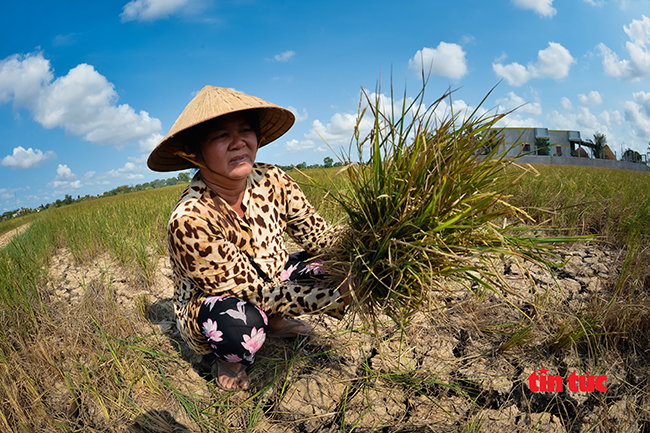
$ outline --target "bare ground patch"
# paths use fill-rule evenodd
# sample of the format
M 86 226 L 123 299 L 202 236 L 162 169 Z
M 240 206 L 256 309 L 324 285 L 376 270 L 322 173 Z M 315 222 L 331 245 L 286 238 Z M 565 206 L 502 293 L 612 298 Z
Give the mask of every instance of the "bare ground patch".
M 172 432 L 177 431 L 276 431 L 281 432 L 378 431 L 428 431 L 569 432 L 644 431 L 649 428 L 647 353 L 628 353 L 616 347 L 606 347 L 597 334 L 597 327 L 594 303 L 610 300 L 623 262 L 623 252 L 592 245 L 579 245 L 557 252 L 568 261 L 567 266 L 551 271 L 512 259 L 496 262 L 495 273 L 513 289 L 501 295 L 473 288 L 439 293 L 434 309 L 414 315 L 402 329 L 384 317 L 375 330 L 352 315 L 340 322 L 324 317 L 305 317 L 317 327 L 316 336 L 293 339 L 269 339 L 260 352 L 257 363 L 250 371 L 253 387 L 245 392 L 225 393 L 214 385 L 211 357 L 195 356 L 180 339 L 173 317 L 171 271 L 167 259 L 160 257 L 154 283 L 148 288 L 105 256 L 80 267 L 69 252 L 61 249 L 50 261 L 48 292 L 52 303 L 73 314 L 87 314 L 89 299 L 104 299 L 102 308 L 109 304 L 130 323 L 128 332 L 160 347 L 169 357 L 133 359 L 166 376 L 164 390 L 141 384 L 131 396 L 139 410 L 104 431 Z M 542 367 L 565 379 L 572 372 L 607 375 L 608 392 L 531 392 L 527 377 Z M 86 417 L 99 427 L 102 409 L 74 398 L 62 374 L 46 394 L 62 419 Z M 592 334 L 581 335 L 580 327 L 593 326 Z
M 27 223 L 5 233 L 0 235 L 0 250 L 6 247 L 9 243 L 13 237 L 21 234 L 26 231 L 29 227 L 31 223 Z

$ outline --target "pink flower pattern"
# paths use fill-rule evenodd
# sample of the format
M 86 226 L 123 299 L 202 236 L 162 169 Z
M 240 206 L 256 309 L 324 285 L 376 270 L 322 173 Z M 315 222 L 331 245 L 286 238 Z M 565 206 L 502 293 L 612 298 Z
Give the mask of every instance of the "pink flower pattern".
M 286 269 L 283 270 L 280 275 L 280 280 L 283 282 L 289 280 L 290 277 L 293 272 L 297 269 L 298 265 L 297 264 L 291 266 Z
M 218 342 L 223 341 L 222 337 L 223 333 L 217 329 L 217 322 L 216 322 L 209 319 L 203 323 L 203 330 L 205 335 L 213 342 Z
M 244 342 L 241 343 L 243 347 L 249 351 L 251 355 L 257 352 L 262 346 L 266 339 L 266 335 L 263 328 L 257 329 L 253 326 L 250 336 L 245 334 L 243 336 Z
M 244 307 L 246 303 L 246 301 L 240 300 L 237 304 L 237 310 L 230 309 L 224 312 L 220 313 L 221 314 L 227 314 L 232 317 L 232 318 L 242 320 L 246 325 L 247 323 L 247 319 L 246 315 L 244 311 Z
M 245 334 L 242 335 L 243 341 L 241 345 L 249 352 L 244 354 L 231 353 L 226 355 L 222 355 L 224 360 L 233 363 L 238 363 L 244 361 L 253 363 L 255 359 L 255 354 L 263 345 L 266 339 L 266 334 L 264 328 L 257 328 L 253 327 L 249 335 Z M 217 322 L 209 319 L 203 323 L 203 329 L 204 333 L 209 339 L 211 347 L 216 351 L 218 348 L 214 343 L 223 341 L 223 332 L 217 329 Z M 229 309 L 220 313 L 222 315 L 226 314 L 235 319 L 242 320 L 246 325 L 247 319 L 245 311 L 246 301 L 240 300 L 236 305 L 236 309 Z M 325 273 L 322 260 L 317 259 L 310 263 L 304 264 L 304 268 L 301 273 L 311 272 L 314 276 Z M 299 268 L 299 264 L 294 264 L 283 270 L 280 275 L 280 280 L 284 282 L 290 280 L 292 274 Z M 204 301 L 211 311 L 216 303 L 223 300 L 227 296 L 208 296 Z M 268 326 L 268 317 L 264 311 L 256 307 L 262 318 L 265 326 Z M 314 283 L 317 288 L 328 285 L 320 281 Z
M 242 361 L 242 357 L 241 359 L 237 354 L 229 354 L 224 356 L 227 362 L 234 363 L 238 363 Z
M 323 266 L 323 261 L 319 259 L 318 259 L 310 263 L 305 265 L 305 269 L 304 267 L 305 272 L 311 271 L 314 275 L 318 275 L 323 273 L 325 272 Z
M 205 305 L 209 305 L 210 311 L 212 311 L 212 309 L 215 303 L 219 301 L 223 300 L 224 296 L 210 296 L 205 299 L 204 302 Z
M 268 326 L 268 318 L 264 311 L 257 307 L 256 307 L 258 310 L 260 314 L 263 319 L 265 325 Z

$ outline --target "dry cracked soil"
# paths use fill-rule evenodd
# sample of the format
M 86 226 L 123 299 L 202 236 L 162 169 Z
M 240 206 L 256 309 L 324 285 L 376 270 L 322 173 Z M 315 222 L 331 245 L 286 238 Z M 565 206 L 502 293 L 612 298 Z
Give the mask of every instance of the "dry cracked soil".
M 293 339 L 269 339 L 259 354 L 257 365 L 249 371 L 253 388 L 233 394 L 232 401 L 242 402 L 256 392 L 264 391 L 264 403 L 254 431 L 311 432 L 350 431 L 418 431 L 549 432 L 648 431 L 650 426 L 639 414 L 648 412 L 647 401 L 639 389 L 647 388 L 645 369 L 632 369 L 617 352 L 606 353 L 595 360 L 589 344 L 578 342 L 561 347 L 549 343 L 549 335 L 557 334 L 562 310 L 578 315 L 609 289 L 619 274 L 624 252 L 595 244 L 577 244 L 557 252 L 568 264 L 553 271 L 509 258 L 498 262 L 494 272 L 511 287 L 503 296 L 490 292 L 477 296 L 466 289 L 437 294 L 435 306 L 425 312 L 418 312 L 403 329 L 388 320 L 381 320 L 376 328 L 364 326 L 357 315 L 350 314 L 341 322 L 325 317 L 304 317 L 316 326 L 316 335 Z M 179 369 L 179 378 L 207 397 L 224 394 L 210 380 L 212 359 L 194 355 L 180 339 L 173 316 L 171 272 L 167 257 L 160 257 L 154 283 L 149 287 L 135 286 L 131 278 L 107 257 L 82 266 L 75 263 L 71 253 L 63 248 L 50 262 L 50 289 L 61 302 L 73 305 L 84 296 L 83 286 L 98 278 L 109 279 L 116 305 L 125 310 L 137 309 L 145 298 L 149 325 L 179 348 L 187 369 Z M 607 376 L 607 392 L 573 392 L 565 387 L 562 392 L 532 392 L 529 382 L 530 373 L 543 368 L 566 379 L 573 370 L 585 375 L 588 369 Z M 199 427 L 188 417 L 178 413 L 172 422 L 177 431 L 199 431 Z M 531 329 L 504 326 L 508 323 L 525 323 L 524 316 L 540 318 Z M 234 414 L 228 426 L 234 431 L 245 430 L 243 418 Z M 277 380 L 278 361 L 282 361 L 281 380 Z M 509 339 L 519 328 L 521 339 Z

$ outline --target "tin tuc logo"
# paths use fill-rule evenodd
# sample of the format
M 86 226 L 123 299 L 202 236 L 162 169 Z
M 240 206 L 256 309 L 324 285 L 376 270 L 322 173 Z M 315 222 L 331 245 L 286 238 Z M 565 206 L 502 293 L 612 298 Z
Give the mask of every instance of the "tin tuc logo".
M 603 392 L 607 391 L 607 387 L 604 383 L 607 379 L 606 375 L 593 376 L 588 371 L 586 375 L 577 375 L 575 369 L 566 380 L 566 385 L 571 392 L 591 392 L 598 391 Z M 564 389 L 564 382 L 561 376 L 548 374 L 549 370 L 543 367 L 542 369 L 535 370 L 528 378 L 529 389 L 533 392 L 562 392 Z

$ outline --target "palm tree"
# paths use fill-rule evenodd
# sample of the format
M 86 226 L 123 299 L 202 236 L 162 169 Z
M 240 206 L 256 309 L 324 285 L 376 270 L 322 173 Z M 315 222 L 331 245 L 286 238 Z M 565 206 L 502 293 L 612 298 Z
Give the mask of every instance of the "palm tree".
M 589 139 L 581 143 L 585 146 L 591 148 L 594 156 L 594 158 L 603 159 L 604 155 L 604 148 L 607 144 L 607 140 L 605 134 L 598 132 L 593 135 L 593 141 Z

